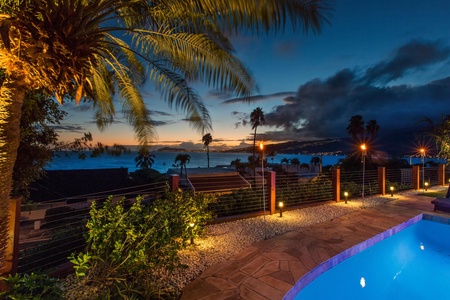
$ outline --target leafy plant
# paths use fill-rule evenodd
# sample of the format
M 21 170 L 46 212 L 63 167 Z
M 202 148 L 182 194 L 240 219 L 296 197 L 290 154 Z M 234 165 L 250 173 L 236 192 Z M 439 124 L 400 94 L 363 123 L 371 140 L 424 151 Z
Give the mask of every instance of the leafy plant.
M 74 266 L 77 276 L 82 279 L 97 283 L 101 283 L 103 287 L 103 297 L 112 298 L 136 297 L 146 299 L 155 294 L 163 293 L 171 288 L 163 286 L 158 274 L 169 272 L 179 267 L 183 267 L 179 260 L 178 251 L 187 246 L 189 240 L 203 233 L 206 222 L 212 219 L 211 213 L 207 212 L 208 203 L 214 200 L 213 196 L 201 194 L 195 195 L 190 192 L 172 192 L 166 191 L 165 197 L 154 201 L 150 206 L 143 206 L 141 197 L 137 197 L 135 203 L 127 210 L 124 205 L 124 200 L 115 203 L 111 202 L 111 197 L 105 202 L 103 207 L 99 208 L 93 203 L 90 213 L 90 219 L 87 223 L 87 247 L 84 253 L 73 254 L 69 257 Z
M 64 299 L 62 290 L 60 288 L 56 280 L 43 273 L 33 273 L 29 274 L 22 274 L 10 275 L 6 278 L 0 278 L 2 280 L 9 286 L 9 291 L 0 292 L 1 299 L 29 299 L 38 300 L 42 299 L 49 300 L 55 300 Z

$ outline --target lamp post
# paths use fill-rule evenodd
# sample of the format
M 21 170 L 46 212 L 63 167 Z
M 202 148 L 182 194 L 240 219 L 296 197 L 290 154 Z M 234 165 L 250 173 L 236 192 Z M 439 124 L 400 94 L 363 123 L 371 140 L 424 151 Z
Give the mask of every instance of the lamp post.
M 344 193 L 345 200 L 345 204 L 347 204 L 348 197 L 348 193 L 346 190 Z
M 362 199 L 364 205 L 364 195 L 365 177 L 365 160 L 367 152 L 367 149 L 365 144 L 363 144 L 361 145 L 362 155 L 363 172 L 362 183 Z
M 264 221 L 266 220 L 265 203 L 265 198 L 264 181 L 264 168 L 263 164 L 264 160 L 264 147 L 262 142 L 260 143 L 261 155 L 261 159 L 262 177 L 262 197 L 263 205 Z
M 422 186 L 424 190 L 424 162 L 425 150 L 426 149 L 422 148 L 420 150 L 421 155 L 422 167 Z
M 391 197 L 393 197 L 394 190 L 394 186 L 390 186 Z

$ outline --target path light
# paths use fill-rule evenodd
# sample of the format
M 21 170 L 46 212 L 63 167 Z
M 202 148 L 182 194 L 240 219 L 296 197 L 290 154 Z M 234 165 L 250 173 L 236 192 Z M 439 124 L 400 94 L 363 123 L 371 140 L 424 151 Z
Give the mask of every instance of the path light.
M 280 217 L 282 217 L 282 209 L 284 205 L 284 204 L 281 200 L 279 203 Z
M 394 190 L 394 186 L 390 186 L 391 197 L 393 197 Z
M 428 182 L 424 182 L 425 190 L 426 192 L 429 184 Z
M 362 196 L 363 206 L 364 204 L 364 194 L 365 176 L 365 160 L 367 152 L 366 144 L 362 144 L 361 147 L 362 153 L 362 157 L 363 161 L 362 162 L 363 166 L 363 170 L 362 187 Z
M 195 225 L 192 221 L 190 224 L 189 222 L 190 237 L 191 235 L 190 240 L 191 245 L 194 244 L 194 240 L 193 229 Z
M 345 204 L 347 204 L 348 196 L 349 195 L 347 191 L 345 191 L 344 194 L 345 200 Z

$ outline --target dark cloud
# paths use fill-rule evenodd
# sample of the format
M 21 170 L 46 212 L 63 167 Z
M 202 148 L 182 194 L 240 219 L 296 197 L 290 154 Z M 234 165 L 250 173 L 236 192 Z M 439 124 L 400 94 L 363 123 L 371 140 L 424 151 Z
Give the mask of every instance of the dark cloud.
M 172 114 L 162 111 L 150 110 L 148 110 L 148 112 L 150 115 L 159 116 L 172 116 Z
M 245 102 L 243 103 L 254 102 L 263 101 L 263 100 L 276 98 L 283 97 L 290 97 L 296 94 L 294 93 L 296 92 L 278 92 L 280 93 L 276 93 L 264 95 L 259 95 L 251 96 L 247 98 L 237 98 L 229 99 L 221 103 L 225 104 L 229 104 L 240 103 Z
M 393 57 L 387 61 L 383 61 L 368 69 L 363 79 L 369 83 L 375 82 L 386 83 L 399 78 L 406 74 L 407 72 L 427 67 L 433 64 L 448 59 L 450 52 L 450 48 L 441 41 L 425 41 L 415 40 L 397 49 L 394 53 Z
M 449 113 L 448 105 L 450 101 L 450 77 L 445 78 L 417 86 L 398 85 L 382 86 L 376 83 L 392 80 L 405 75 L 409 71 L 422 69 L 433 64 L 446 61 L 450 55 L 450 51 L 439 42 L 422 42 L 414 41 L 398 49 L 392 58 L 377 64 L 363 72 L 348 69 L 344 69 L 324 80 L 314 79 L 300 86 L 295 96 L 285 98 L 285 104 L 273 107 L 271 111 L 265 114 L 266 125 L 274 129 L 273 131 L 266 131 L 264 139 L 269 140 L 282 140 L 343 137 L 347 137 L 346 127 L 351 116 L 360 114 L 366 122 L 374 118 L 381 127 L 380 134 L 387 133 L 393 129 L 400 130 L 412 129 L 422 120 L 426 117 L 434 119 Z
M 76 125 L 70 124 L 72 125 L 56 125 L 50 126 L 57 132 L 67 132 L 84 133 L 88 131 L 85 127 L 84 127 L 80 125 Z

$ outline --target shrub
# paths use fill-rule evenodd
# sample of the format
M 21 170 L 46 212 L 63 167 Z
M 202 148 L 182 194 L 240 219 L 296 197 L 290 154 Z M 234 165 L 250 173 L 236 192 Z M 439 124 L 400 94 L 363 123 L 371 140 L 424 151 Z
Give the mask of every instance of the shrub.
M 62 291 L 59 287 L 57 280 L 50 278 L 47 274 L 41 273 L 30 273 L 32 274 L 13 275 L 15 276 L 10 275 L 6 278 L 0 278 L 1 279 L 6 282 L 9 287 L 9 291 L 0 292 L 1 299 L 13 299 L 54 300 L 64 299 Z
M 205 223 L 212 219 L 212 215 L 206 211 L 208 203 L 213 200 L 211 196 L 201 194 L 195 195 L 189 192 L 166 192 L 165 197 L 157 200 L 149 206 L 142 205 L 140 196 L 128 210 L 124 209 L 123 200 L 114 205 L 109 198 L 102 208 L 97 208 L 94 202 L 91 208 L 88 224 L 87 249 L 85 253 L 72 254 L 70 258 L 75 268 L 77 276 L 92 282 L 101 283 L 103 296 L 113 298 L 134 297 L 148 299 L 162 293 L 175 292 L 167 286 L 163 286 L 159 275 L 183 266 L 179 263 L 178 250 L 185 248 L 191 238 L 203 233 Z M 192 228 L 189 223 L 195 224 Z

